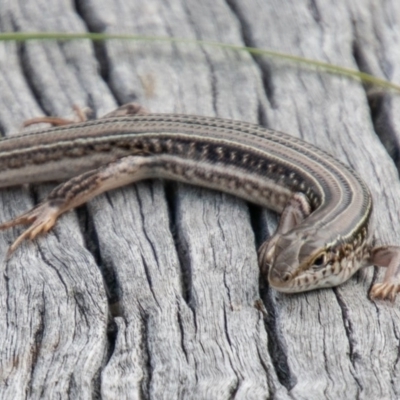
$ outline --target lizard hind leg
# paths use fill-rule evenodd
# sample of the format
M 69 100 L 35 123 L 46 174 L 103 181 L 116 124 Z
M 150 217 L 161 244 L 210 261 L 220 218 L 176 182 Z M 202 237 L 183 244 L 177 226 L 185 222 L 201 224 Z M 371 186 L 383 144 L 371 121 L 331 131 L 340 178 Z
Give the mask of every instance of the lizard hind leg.
M 23 127 L 27 127 L 33 125 L 41 123 L 47 123 L 53 126 L 60 126 L 69 125 L 77 123 L 84 122 L 91 118 L 92 112 L 91 108 L 82 108 L 74 104 L 73 109 L 76 114 L 77 119 L 68 119 L 60 117 L 48 116 L 39 117 L 33 118 L 27 120 L 23 122 Z M 117 117 L 121 117 L 137 115 L 145 115 L 149 114 L 146 108 L 137 103 L 131 102 L 119 107 L 111 112 L 101 117 L 100 119 Z
M 0 225 L 0 230 L 4 230 L 15 226 L 24 225 L 31 225 L 13 242 L 8 251 L 8 257 L 26 239 L 34 239 L 39 235 L 48 232 L 55 224 L 60 215 L 90 200 L 99 194 L 148 177 L 147 172 L 148 161 L 146 157 L 136 156 L 128 156 L 105 165 L 97 169 L 88 171 L 69 180 L 61 184 L 51 191 L 47 198 L 30 210 L 23 214 L 15 218 Z
M 31 226 L 24 231 L 13 243 L 9 248 L 7 254 L 7 259 L 24 240 L 36 238 L 39 234 L 48 232 L 54 225 L 60 213 L 58 207 L 53 207 L 49 201 L 46 201 L 41 203 L 27 212 L 14 219 L 1 224 L 0 225 L 0 230 L 8 229 L 15 226 L 32 224 Z

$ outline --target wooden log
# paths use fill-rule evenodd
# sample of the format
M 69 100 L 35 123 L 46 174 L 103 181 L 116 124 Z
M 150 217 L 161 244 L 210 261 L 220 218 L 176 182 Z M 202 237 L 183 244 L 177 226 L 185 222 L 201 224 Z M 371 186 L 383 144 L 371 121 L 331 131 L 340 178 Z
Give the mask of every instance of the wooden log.
M 21 246 L 7 263 L 3 256 L 20 229 L 0 234 L 0 399 L 69 398 L 318 399 L 396 399 L 400 397 L 398 357 L 400 332 L 398 302 L 371 302 L 367 295 L 372 283 L 382 278 L 384 271 L 365 269 L 341 287 L 296 295 L 279 294 L 260 281 L 256 253 L 257 245 L 276 227 L 276 216 L 231 196 L 180 184 L 154 180 L 139 183 L 99 196 L 84 207 L 62 217 L 53 231 L 44 237 Z M 213 115 L 253 122 L 298 136 L 326 150 L 358 171 L 370 186 L 375 202 L 375 236 L 379 243 L 400 243 L 399 225 L 400 191 L 398 172 L 390 155 L 397 156 L 399 147 L 398 95 L 383 92 L 370 94 L 359 81 L 297 65 L 214 47 L 153 42 L 109 41 L 102 43 L 67 41 L 0 42 L 0 127 L 7 136 L 16 133 L 25 119 L 44 114 L 70 117 L 73 104 L 92 107 L 98 117 L 126 102 L 136 101 L 152 111 Z M 366 71 L 399 83 L 400 5 L 394 0 L 378 5 L 373 0 L 330 2 L 232 0 L 174 1 L 112 1 L 18 0 L 1 4 L 0 30 L 126 33 L 208 40 L 272 49 Z M 6 220 L 24 211 L 45 196 L 53 184 L 1 190 L 0 220 Z M 381 142 L 390 145 L 389 154 Z

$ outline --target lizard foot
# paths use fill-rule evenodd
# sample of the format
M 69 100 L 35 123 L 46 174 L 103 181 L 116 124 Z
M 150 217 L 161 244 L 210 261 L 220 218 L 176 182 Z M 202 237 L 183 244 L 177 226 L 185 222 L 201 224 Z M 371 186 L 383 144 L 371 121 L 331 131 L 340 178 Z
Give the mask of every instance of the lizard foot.
M 389 300 L 393 302 L 395 299 L 397 293 L 400 292 L 400 284 L 394 283 L 382 282 L 384 283 L 377 283 L 372 286 L 370 293 L 370 297 L 373 299 Z
M 4 230 L 15 226 L 32 224 L 31 226 L 22 233 L 13 243 L 9 248 L 7 255 L 7 259 L 24 240 L 28 239 L 32 240 L 42 233 L 46 233 L 54 226 L 57 219 L 60 214 L 60 207 L 52 206 L 47 201 L 40 204 L 29 211 L 12 220 L 6 222 L 0 225 L 0 230 Z

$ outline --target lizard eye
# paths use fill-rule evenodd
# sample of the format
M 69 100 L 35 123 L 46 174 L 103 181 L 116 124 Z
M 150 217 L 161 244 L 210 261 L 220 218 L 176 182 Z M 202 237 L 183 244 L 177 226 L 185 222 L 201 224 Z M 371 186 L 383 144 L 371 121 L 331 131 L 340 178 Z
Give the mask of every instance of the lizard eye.
M 324 266 L 326 261 L 325 254 L 322 254 L 316 258 L 313 263 L 314 266 L 316 267 L 320 267 Z

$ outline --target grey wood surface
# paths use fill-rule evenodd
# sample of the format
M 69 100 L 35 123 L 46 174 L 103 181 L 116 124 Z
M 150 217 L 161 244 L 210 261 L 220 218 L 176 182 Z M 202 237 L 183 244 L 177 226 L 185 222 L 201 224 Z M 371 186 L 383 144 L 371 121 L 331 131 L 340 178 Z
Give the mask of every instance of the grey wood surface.
M 400 303 L 372 302 L 366 297 L 370 286 L 385 273 L 369 267 L 341 287 L 296 295 L 278 294 L 260 281 L 255 248 L 277 224 L 275 216 L 228 195 L 173 183 L 156 181 L 137 184 L 100 196 L 81 209 L 63 216 L 51 234 L 20 247 L 7 263 L 3 256 L 19 229 L 0 234 L 0 399 L 45 398 L 164 399 L 400 399 L 399 354 Z M 25 119 L 42 114 L 70 116 L 72 104 L 92 107 L 98 117 L 123 103 L 135 100 L 154 112 L 177 112 L 219 116 L 257 123 L 301 137 L 323 148 L 356 169 L 369 184 L 375 200 L 375 236 L 378 243 L 399 243 L 400 186 L 396 166 L 400 143 L 399 95 L 367 90 L 357 81 L 294 65 L 215 48 L 162 43 L 114 41 L 94 45 L 87 41 L 34 43 L 0 42 L 0 127 L 6 136 L 17 132 Z M 78 0 L 74 3 L 64 0 L 0 0 L 0 30 L 128 33 L 202 39 L 272 49 L 363 70 L 400 84 L 400 5 L 399 1 L 249 0 L 145 0 Z M 2 190 L 0 194 L 0 220 L 6 220 L 24 211 L 45 196 L 53 184 Z

